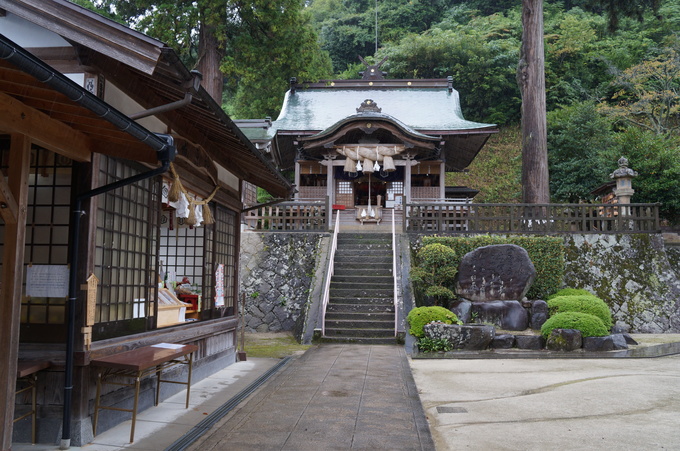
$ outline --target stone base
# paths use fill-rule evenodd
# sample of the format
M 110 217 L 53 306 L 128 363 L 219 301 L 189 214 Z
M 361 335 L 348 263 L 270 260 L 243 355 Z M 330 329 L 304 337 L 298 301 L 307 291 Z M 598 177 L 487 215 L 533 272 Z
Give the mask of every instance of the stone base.
M 453 345 L 453 349 L 462 350 L 483 350 L 488 348 L 495 336 L 495 327 L 486 325 L 459 325 L 439 323 L 430 323 L 423 327 L 426 337 L 432 339 L 444 339 L 448 341 Z
M 519 301 L 489 301 L 485 302 L 471 302 L 471 317 L 475 318 L 475 322 L 493 324 L 505 330 L 521 331 L 527 329 L 529 325 L 529 317 L 527 309 L 524 308 Z

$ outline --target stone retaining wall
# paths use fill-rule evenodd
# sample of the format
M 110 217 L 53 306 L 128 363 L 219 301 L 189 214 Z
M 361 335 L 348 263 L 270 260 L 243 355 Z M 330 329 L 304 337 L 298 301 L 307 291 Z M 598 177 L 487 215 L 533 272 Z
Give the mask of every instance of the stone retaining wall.
M 312 291 L 324 234 L 306 233 L 262 233 L 248 232 L 241 235 L 240 291 L 246 296 L 245 322 L 246 330 L 252 332 L 264 332 L 293 331 L 295 336 L 300 337 L 304 328 L 310 295 Z
M 680 260 L 677 247 L 666 248 L 662 235 L 637 234 L 633 235 L 605 235 L 585 234 L 564 236 L 566 262 L 564 286 L 568 287 L 588 289 L 607 302 L 611 309 L 618 330 L 625 332 L 640 333 L 680 333 Z M 411 246 L 416 249 L 420 247 L 420 235 L 411 235 Z
M 678 276 L 677 259 L 669 257 L 661 235 L 637 234 L 639 235 L 576 235 L 565 237 L 566 261 L 565 286 L 588 289 L 607 302 L 611 309 L 618 327 L 624 331 L 639 333 L 680 333 L 680 280 Z

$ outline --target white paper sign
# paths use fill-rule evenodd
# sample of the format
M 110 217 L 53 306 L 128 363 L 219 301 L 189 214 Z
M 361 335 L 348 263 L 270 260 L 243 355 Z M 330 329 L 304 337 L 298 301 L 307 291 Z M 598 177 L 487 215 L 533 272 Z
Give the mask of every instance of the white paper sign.
M 46 297 L 63 298 L 68 297 L 69 275 L 69 269 L 68 265 L 32 265 L 27 267 L 26 284 L 26 295 L 30 297 Z
M 224 264 L 218 264 L 215 275 L 215 307 L 222 307 L 225 305 L 224 292 Z

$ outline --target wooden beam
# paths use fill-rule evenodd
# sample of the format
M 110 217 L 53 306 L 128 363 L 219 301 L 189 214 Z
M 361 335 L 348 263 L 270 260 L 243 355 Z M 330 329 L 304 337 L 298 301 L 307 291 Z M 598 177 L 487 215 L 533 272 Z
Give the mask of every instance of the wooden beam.
M 18 207 L 7 182 L 5 181 L 5 177 L 2 171 L 0 169 L 0 215 L 6 224 L 16 224 L 18 215 Z
M 9 161 L 9 176 L 8 187 L 13 197 L 18 202 L 18 216 L 15 223 L 5 224 L 5 235 L 2 259 L 2 265 L 0 297 L 0 348 L 3 356 L 0 362 L 0 423 L 1 427 L 0 450 L 11 450 L 15 400 L 15 394 L 19 339 L 21 302 L 22 297 L 23 271 L 28 195 L 28 182 L 30 166 L 30 139 L 26 136 L 12 133 Z
M 29 21 L 72 41 L 122 62 L 148 74 L 153 74 L 165 44 L 101 16 L 93 12 L 64 0 L 54 0 L 47 2 L 43 0 L 0 0 L 0 7 Z
M 91 158 L 92 146 L 88 137 L 80 132 L 59 121 L 53 119 L 43 113 L 28 106 L 15 98 L 0 92 L 0 129 L 15 133 L 28 135 L 34 143 L 79 162 L 89 162 Z

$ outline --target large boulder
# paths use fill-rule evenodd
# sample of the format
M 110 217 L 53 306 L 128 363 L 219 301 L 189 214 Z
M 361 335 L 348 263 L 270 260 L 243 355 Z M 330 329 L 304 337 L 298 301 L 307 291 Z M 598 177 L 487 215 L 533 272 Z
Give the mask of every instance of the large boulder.
M 519 331 L 527 329 L 529 322 L 529 315 L 527 310 L 517 301 L 489 301 L 485 302 L 472 302 L 470 316 L 475 318 L 476 322 L 494 324 L 500 328 L 506 330 Z
M 483 350 L 488 348 L 495 336 L 495 327 L 487 325 L 462 325 L 448 324 L 437 322 L 433 322 L 423 326 L 425 337 L 432 339 L 444 339 L 448 341 L 453 345 L 453 349 L 464 350 Z
M 481 247 L 467 254 L 462 258 L 457 275 L 456 288 L 456 294 L 461 297 L 472 301 L 481 302 L 501 300 L 522 300 L 536 277 L 536 270 L 525 249 L 513 244 L 502 244 Z
M 546 349 L 554 351 L 573 351 L 582 348 L 582 335 L 579 330 L 571 329 L 553 329 L 546 342 Z

